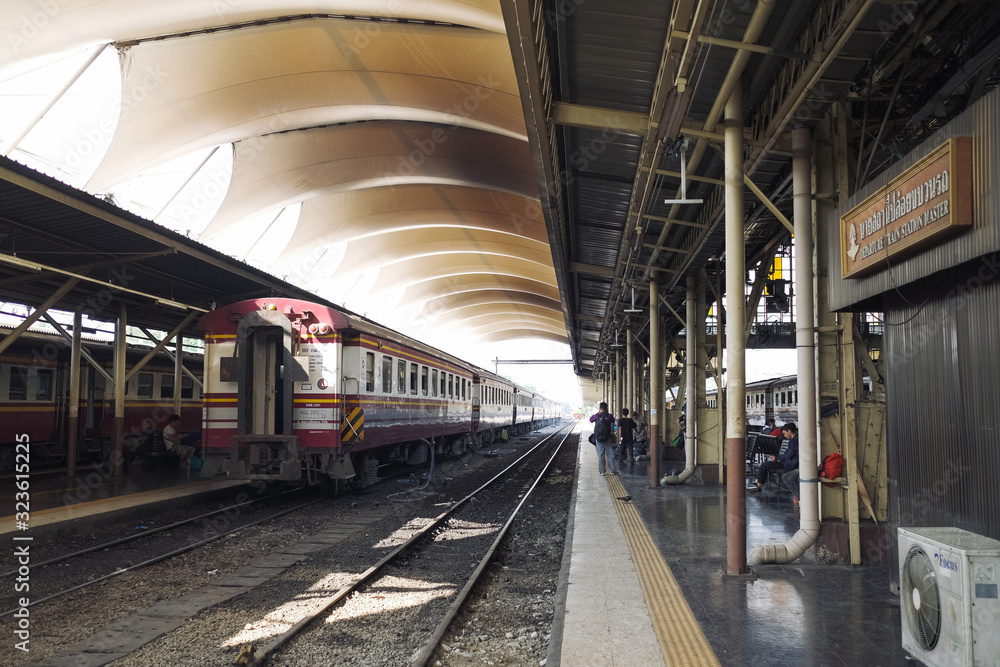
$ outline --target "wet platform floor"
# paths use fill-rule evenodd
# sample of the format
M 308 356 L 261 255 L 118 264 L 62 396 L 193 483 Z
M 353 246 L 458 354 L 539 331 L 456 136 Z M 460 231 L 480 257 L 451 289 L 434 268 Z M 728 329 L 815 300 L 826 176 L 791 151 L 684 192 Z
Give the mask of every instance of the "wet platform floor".
M 620 480 L 677 581 L 687 601 L 722 665 L 826 666 L 841 665 L 914 665 L 902 648 L 899 598 L 889 590 L 889 566 L 839 566 L 810 563 L 808 553 L 798 560 L 785 565 L 761 565 L 752 569 L 756 578 L 726 577 L 726 490 L 721 486 L 648 487 L 648 463 L 623 464 Z M 747 496 L 747 551 L 761 544 L 783 543 L 798 530 L 799 520 L 789 493 L 767 491 Z M 592 447 L 583 449 L 583 455 L 595 456 Z

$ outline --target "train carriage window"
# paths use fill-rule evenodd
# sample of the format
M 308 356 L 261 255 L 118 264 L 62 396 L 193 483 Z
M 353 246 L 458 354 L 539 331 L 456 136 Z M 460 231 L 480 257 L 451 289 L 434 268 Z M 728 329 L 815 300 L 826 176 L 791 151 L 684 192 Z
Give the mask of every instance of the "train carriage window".
M 398 360 L 397 365 L 397 392 L 400 394 L 405 394 L 406 390 L 406 362 L 403 360 Z
M 420 374 L 421 396 L 428 396 L 429 369 L 425 366 L 421 366 L 420 370 Z
M 461 395 L 462 393 L 462 399 L 463 401 L 467 400 L 467 396 L 466 379 L 462 378 L 461 384 L 462 390 Z
M 174 378 L 172 374 L 162 374 L 160 380 L 160 398 L 173 398 L 174 394 Z
M 437 397 L 438 395 L 438 370 L 434 368 L 431 372 L 431 388 L 432 396 Z
M 392 390 L 392 357 L 388 356 L 383 356 L 382 363 L 382 393 L 386 394 L 390 394 Z
M 52 370 L 40 370 L 37 371 L 35 394 L 35 400 L 44 401 L 50 401 L 53 399 L 54 387 Z
M 793 393 L 794 398 L 793 399 L 794 404 L 797 404 L 798 400 L 797 390 L 796 389 Z
M 447 398 L 446 387 L 446 381 L 447 373 L 442 370 L 440 377 L 440 391 L 439 393 L 442 398 Z
M 194 383 L 192 378 L 184 375 L 182 378 L 181 399 L 190 399 L 194 398 Z
M 410 362 L 410 394 L 416 396 L 417 392 L 418 364 Z
M 13 366 L 10 370 L 8 389 L 8 400 L 27 400 L 27 380 L 28 368 Z
M 448 390 L 447 394 L 449 398 L 454 398 L 454 378 L 453 374 L 449 373 L 448 376 L 448 382 L 447 384 Z
M 136 395 L 139 398 L 153 398 L 153 383 L 154 377 L 152 373 L 143 373 L 141 372 L 137 374 Z
M 746 404 L 748 409 L 750 406 L 750 402 L 751 398 L 750 396 L 746 396 Z
M 370 393 L 374 393 L 375 381 L 375 369 L 374 352 L 366 352 L 365 359 L 366 392 Z

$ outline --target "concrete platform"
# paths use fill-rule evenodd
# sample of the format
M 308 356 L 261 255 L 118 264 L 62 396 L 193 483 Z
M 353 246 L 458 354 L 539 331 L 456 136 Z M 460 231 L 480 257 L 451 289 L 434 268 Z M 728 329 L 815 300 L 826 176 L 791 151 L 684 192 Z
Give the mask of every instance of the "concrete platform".
M 98 466 L 80 470 L 73 479 L 68 479 L 63 471 L 47 471 L 30 474 L 27 496 L 30 508 L 26 531 L 19 527 L 16 502 L 25 497 L 14 495 L 18 492 L 13 475 L 7 475 L 0 479 L 0 512 L 10 515 L 0 517 L 0 537 L 16 534 L 39 537 L 53 531 L 70 530 L 74 531 L 85 530 L 96 517 L 107 518 L 109 513 L 148 512 L 151 506 L 160 503 L 174 503 L 177 499 L 220 491 L 247 483 L 222 477 L 201 479 L 186 472 L 169 470 L 152 473 L 133 472 L 115 479 L 108 469 Z
M 753 577 L 731 577 L 724 575 L 726 548 L 725 487 L 715 486 L 648 487 L 648 463 L 623 464 L 620 476 L 599 477 L 595 450 L 582 433 L 569 543 L 559 593 L 565 607 L 558 610 L 547 667 L 666 665 L 766 665 L 783 666 L 912 665 L 901 645 L 899 598 L 890 592 L 888 566 L 833 566 L 804 562 L 756 567 Z M 747 551 L 762 543 L 783 543 L 799 527 L 790 496 L 767 491 L 747 498 Z

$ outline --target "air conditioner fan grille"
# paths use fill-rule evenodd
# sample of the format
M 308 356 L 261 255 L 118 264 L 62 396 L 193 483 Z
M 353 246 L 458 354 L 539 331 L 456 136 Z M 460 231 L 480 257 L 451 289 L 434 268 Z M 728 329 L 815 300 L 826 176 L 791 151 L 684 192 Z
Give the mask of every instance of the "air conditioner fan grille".
M 934 648 L 940 636 L 941 622 L 941 611 L 939 591 L 932 561 L 920 546 L 913 546 L 907 554 L 902 568 L 901 605 L 906 616 L 911 635 L 921 649 L 928 651 Z

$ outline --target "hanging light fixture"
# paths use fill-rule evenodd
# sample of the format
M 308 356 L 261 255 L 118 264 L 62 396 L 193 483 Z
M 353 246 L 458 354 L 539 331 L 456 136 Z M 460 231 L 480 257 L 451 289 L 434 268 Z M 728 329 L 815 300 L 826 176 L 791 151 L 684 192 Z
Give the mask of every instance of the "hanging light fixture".
M 640 309 L 636 309 L 635 304 L 635 289 L 633 285 L 631 288 L 631 308 L 623 310 L 626 313 L 640 313 L 643 311 Z

